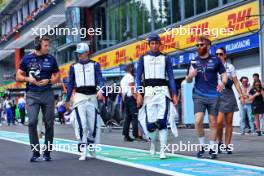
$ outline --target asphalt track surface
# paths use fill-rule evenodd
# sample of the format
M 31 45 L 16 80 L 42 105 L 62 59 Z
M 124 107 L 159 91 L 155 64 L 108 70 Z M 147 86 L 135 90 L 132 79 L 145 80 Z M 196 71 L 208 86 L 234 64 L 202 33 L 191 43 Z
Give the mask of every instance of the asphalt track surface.
M 79 155 L 61 152 L 53 152 L 52 155 L 55 161 L 49 162 L 41 161 L 37 163 L 30 163 L 28 159 L 32 156 L 29 150 L 29 146 L 4 140 L 0 140 L 0 176 L 25 175 L 75 175 L 116 176 L 120 175 L 125 176 L 134 175 L 165 175 L 150 170 L 146 170 L 143 168 L 136 168 L 98 159 L 90 159 L 86 161 L 78 161 Z M 241 137 L 238 133 L 234 133 L 233 137 L 234 151 L 232 155 L 223 154 L 219 155 L 218 161 L 227 161 L 232 163 L 247 164 L 247 166 L 257 166 L 264 167 L 264 154 L 263 141 L 264 137 L 252 136 L 247 135 Z M 133 143 L 123 142 L 120 130 L 105 130 L 102 134 L 102 143 L 109 145 L 147 150 L 149 149 L 149 143 L 145 142 L 131 142 Z M 184 142 L 190 141 L 196 143 L 198 142 L 195 136 L 194 130 L 179 129 L 180 138 L 174 139 L 171 134 L 169 138 L 169 143 L 177 143 L 181 140 Z M 55 137 L 59 138 L 75 140 L 72 127 L 69 125 L 61 126 L 56 124 L 55 129 Z M 7 131 L 18 132 L 22 134 L 27 134 L 27 127 L 22 126 L 8 127 L 5 125 L 0 127 L 0 131 Z M 177 152 L 177 154 L 188 156 L 195 156 L 195 152 Z M 178 164 L 184 164 L 181 160 Z M 200 161 L 195 161 L 197 165 Z M 212 164 L 212 169 L 216 165 Z M 241 173 L 236 175 L 242 175 Z

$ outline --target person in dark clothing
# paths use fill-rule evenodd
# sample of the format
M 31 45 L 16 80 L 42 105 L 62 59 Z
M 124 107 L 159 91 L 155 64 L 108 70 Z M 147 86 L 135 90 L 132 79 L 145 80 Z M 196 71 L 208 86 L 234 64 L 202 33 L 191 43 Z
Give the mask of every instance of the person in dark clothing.
M 251 106 L 252 108 L 252 113 L 254 114 L 255 118 L 256 131 L 259 137 L 260 135 L 261 137 L 260 124 L 260 115 L 263 115 L 264 113 L 264 100 L 263 102 L 264 94 L 264 90 L 263 88 L 260 80 L 255 80 L 253 84 L 253 86 L 249 93 L 250 94 L 249 98 L 252 102 Z

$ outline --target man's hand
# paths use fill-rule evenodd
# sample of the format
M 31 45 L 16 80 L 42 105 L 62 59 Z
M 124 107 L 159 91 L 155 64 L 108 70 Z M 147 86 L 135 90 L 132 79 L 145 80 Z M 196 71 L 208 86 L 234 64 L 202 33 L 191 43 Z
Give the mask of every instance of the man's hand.
M 97 94 L 97 98 L 100 102 L 101 101 L 105 102 L 105 99 L 101 91 L 98 91 Z
M 190 67 L 188 77 L 192 79 L 193 78 L 196 76 L 198 72 L 197 73 L 197 69 L 195 69 L 192 67 Z
M 219 83 L 217 87 L 217 91 L 220 92 L 222 92 L 224 88 L 225 87 L 223 83 Z
M 31 77 L 27 77 L 26 76 L 25 81 L 38 86 L 38 83 L 35 78 Z
M 245 100 L 243 95 L 241 95 L 240 98 L 240 102 L 243 106 L 245 104 Z
M 143 103 L 143 98 L 141 94 L 139 93 L 137 93 L 136 104 L 137 102 L 137 107 L 138 109 L 142 107 Z
M 44 79 L 42 80 L 37 82 L 37 85 L 41 87 L 41 86 L 45 86 L 49 83 L 49 79 Z
M 65 104 L 66 112 L 70 112 L 70 102 L 65 102 Z
M 172 101 L 175 106 L 179 105 L 178 104 L 178 97 L 175 95 L 172 96 Z

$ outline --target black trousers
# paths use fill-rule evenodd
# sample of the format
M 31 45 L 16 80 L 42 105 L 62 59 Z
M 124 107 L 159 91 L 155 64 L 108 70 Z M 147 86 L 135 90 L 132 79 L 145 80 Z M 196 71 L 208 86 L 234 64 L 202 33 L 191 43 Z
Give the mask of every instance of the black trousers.
M 37 130 L 38 121 L 38 117 L 40 109 L 42 110 L 43 117 L 43 121 L 45 125 L 45 141 L 44 143 L 46 147 L 44 153 L 48 153 L 51 152 L 52 148 L 54 133 L 54 95 L 53 90 L 48 90 L 44 91 L 40 92 L 42 93 L 36 92 L 27 92 L 26 99 L 27 105 L 27 109 L 29 120 L 29 137 L 30 141 L 31 149 L 34 152 L 38 152 L 40 151 L 39 140 Z
M 20 113 L 21 123 L 24 124 L 25 120 L 25 109 L 23 108 L 24 109 L 19 109 Z
M 125 109 L 126 115 L 123 128 L 123 135 L 125 136 L 129 136 L 129 131 L 130 123 L 132 122 L 133 135 L 134 137 L 138 137 L 138 111 L 136 105 L 136 100 L 132 97 L 125 97 Z

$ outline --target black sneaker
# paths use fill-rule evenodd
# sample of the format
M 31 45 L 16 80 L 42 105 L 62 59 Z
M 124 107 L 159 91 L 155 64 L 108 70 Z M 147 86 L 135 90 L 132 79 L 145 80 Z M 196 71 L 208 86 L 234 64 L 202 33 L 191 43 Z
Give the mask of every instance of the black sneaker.
M 205 154 L 204 147 L 202 147 L 202 148 L 199 152 L 198 150 L 197 157 L 198 158 L 204 158 L 204 152 Z
M 230 148 L 229 147 L 225 147 L 227 148 L 225 149 L 227 153 L 228 154 L 232 154 L 232 152 Z
M 124 139 L 125 142 L 133 142 L 135 140 L 133 139 L 129 136 L 125 136 Z
M 40 157 L 40 153 L 38 152 L 34 152 L 32 158 L 31 156 L 30 162 L 37 162 L 38 158 Z
M 258 136 L 262 136 L 261 131 L 257 131 Z
M 219 142 L 218 145 L 218 153 L 221 154 L 222 152 L 221 148 L 223 147 L 220 147 L 224 144 L 221 142 Z
M 209 155 L 209 159 L 216 159 L 217 157 L 217 153 L 211 149 L 210 148 Z
M 50 153 L 44 153 L 43 156 L 43 160 L 46 161 L 52 161 L 52 159 L 50 155 Z

